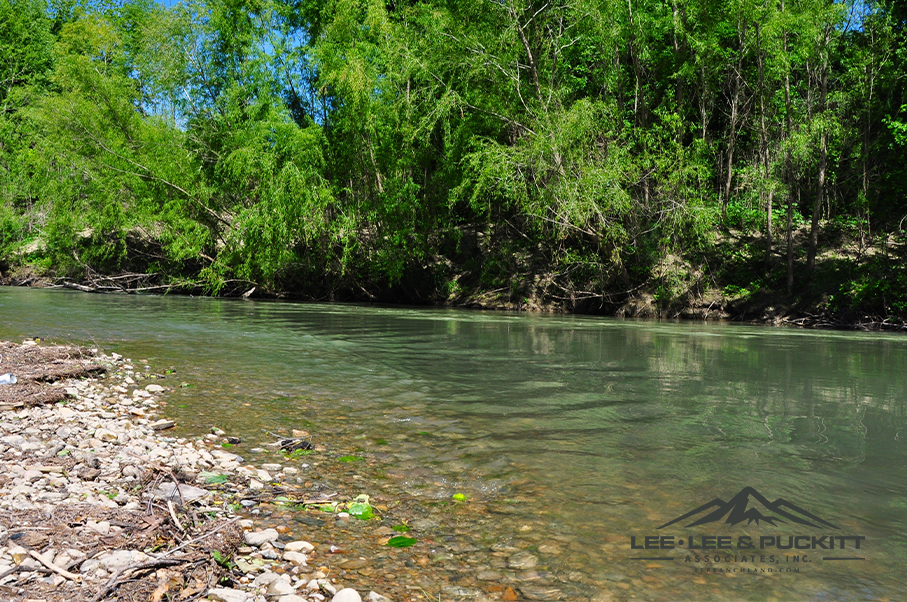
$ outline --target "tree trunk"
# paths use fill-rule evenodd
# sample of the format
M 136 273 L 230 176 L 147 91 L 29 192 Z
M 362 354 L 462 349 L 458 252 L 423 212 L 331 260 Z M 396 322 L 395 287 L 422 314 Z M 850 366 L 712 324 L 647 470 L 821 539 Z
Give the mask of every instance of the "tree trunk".
M 736 139 L 736 133 L 737 123 L 739 116 L 739 109 L 741 89 L 741 78 L 746 30 L 746 24 L 741 24 L 738 30 L 739 48 L 738 62 L 734 78 L 734 90 L 731 102 L 731 116 L 728 149 L 727 154 L 727 164 L 722 211 L 722 217 L 726 219 L 727 207 L 729 201 L 733 175 L 733 163 Z
M 760 106 L 761 141 L 761 152 L 764 169 L 764 184 L 760 189 L 760 197 L 766 184 L 769 188 L 766 209 L 766 246 L 764 263 L 766 272 L 771 269 L 771 256 L 773 243 L 772 234 L 772 217 L 773 189 L 770 179 L 771 172 L 767 125 L 766 126 L 765 111 L 764 59 L 761 49 L 761 32 L 760 27 L 757 23 L 756 28 L 757 50 L 759 84 Z
M 794 201 L 792 192 L 788 188 L 787 195 L 787 230 L 786 234 L 787 244 L 787 280 L 786 285 L 787 295 L 791 297 L 794 281 L 793 272 L 794 250 L 793 246 L 792 225 L 793 205 Z M 786 113 L 786 136 L 789 141 L 792 134 L 792 110 L 790 92 L 790 68 L 788 65 L 785 71 L 785 85 L 784 89 Z M 785 156 L 785 172 L 789 178 L 794 177 L 790 151 L 788 150 Z M 783 34 L 783 49 L 785 56 L 788 56 L 788 35 L 786 29 Z M 799 178 L 794 178 L 796 182 L 797 200 L 799 205 Z M 781 11 L 785 14 L 785 1 L 781 1 Z
M 794 257 L 794 252 L 792 231 L 793 199 L 790 194 L 787 210 L 787 294 L 791 297 L 794 281 L 793 273 Z M 800 194 L 800 186 L 798 181 L 796 185 L 796 194 L 798 205 Z
M 820 140 L 818 175 L 818 185 L 812 214 L 807 266 L 808 272 L 812 273 L 815 267 L 819 222 L 824 200 L 824 190 L 827 166 L 827 128 L 824 123 Z M 826 26 L 823 64 L 821 71 L 820 100 L 820 107 L 824 114 L 827 109 L 827 80 L 828 64 L 827 49 L 830 32 L 830 28 Z

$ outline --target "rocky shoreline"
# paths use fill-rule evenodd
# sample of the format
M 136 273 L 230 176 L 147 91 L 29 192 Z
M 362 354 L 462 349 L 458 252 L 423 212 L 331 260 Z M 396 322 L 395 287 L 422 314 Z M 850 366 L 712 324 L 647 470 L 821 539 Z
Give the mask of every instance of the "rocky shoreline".
M 106 355 L 99 350 L 43 345 L 29 339 L 22 344 L 0 343 L 0 372 L 17 374 L 18 383 L 0 385 L 0 598 L 12 601 L 188 600 L 205 599 L 226 602 L 360 602 L 389 602 L 387 597 L 372 591 L 358 592 L 333 578 L 322 559 L 335 550 L 324 550 L 304 540 L 289 540 L 287 527 L 266 528 L 241 514 L 243 508 L 277 493 L 283 502 L 297 504 L 331 504 L 336 516 L 348 520 L 350 514 L 372 512 L 367 499 L 344 501 L 309 494 L 297 485 L 299 468 L 281 464 L 245 465 L 243 458 L 220 447 L 225 432 L 192 439 L 166 436 L 173 423 L 157 415 L 174 381 L 116 354 Z M 303 432 L 274 444 L 304 450 L 308 445 Z

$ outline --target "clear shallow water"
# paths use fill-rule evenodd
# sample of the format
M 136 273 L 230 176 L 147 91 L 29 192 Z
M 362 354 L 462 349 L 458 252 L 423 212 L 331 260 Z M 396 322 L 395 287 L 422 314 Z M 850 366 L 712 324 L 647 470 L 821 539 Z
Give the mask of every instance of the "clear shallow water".
M 370 493 L 387 500 L 407 498 L 406 513 L 422 543 L 410 551 L 430 557 L 430 569 L 450 583 L 486 590 L 490 584 L 513 584 L 535 598 L 639 600 L 904 600 L 903 572 L 907 565 L 907 462 L 905 406 L 907 387 L 907 337 L 874 333 L 820 332 L 719 324 L 632 322 L 601 318 L 165 297 L 108 296 L 0 287 L 0 339 L 33 336 L 84 343 L 93 341 L 131 358 L 148 358 L 156 370 L 176 366 L 176 380 L 193 384 L 172 394 L 168 415 L 178 420 L 181 434 L 201 434 L 216 425 L 251 442 L 271 439 L 263 431 L 304 426 L 335 455 L 360 454 L 368 461 L 316 476 L 322 486 Z M 696 551 L 630 550 L 630 536 L 691 535 L 858 535 L 866 537 L 860 550 L 808 551 L 810 562 L 795 564 L 800 573 L 702 574 L 702 568 L 788 568 L 767 562 L 694 562 Z M 693 529 L 656 527 L 718 497 L 726 501 L 747 485 L 771 500 L 781 497 L 840 527 L 837 531 L 788 524 L 707 524 Z M 528 549 L 540 562 L 524 568 L 513 556 Z M 864 557 L 863 561 L 823 562 L 822 554 Z M 469 495 L 470 503 L 454 506 L 446 502 L 456 491 Z M 644 555 L 671 558 L 659 561 L 630 560 Z

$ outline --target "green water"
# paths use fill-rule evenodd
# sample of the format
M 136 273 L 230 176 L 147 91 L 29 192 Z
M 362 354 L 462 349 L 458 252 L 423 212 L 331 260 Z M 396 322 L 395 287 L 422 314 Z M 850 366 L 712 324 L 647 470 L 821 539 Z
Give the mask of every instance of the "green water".
M 0 339 L 42 336 L 60 341 L 93 342 L 132 358 L 148 358 L 155 370 L 175 366 L 172 384 L 191 383 L 170 396 L 168 412 L 184 435 L 203 434 L 216 425 L 251 442 L 270 440 L 265 431 L 304 426 L 330 451 L 322 459 L 353 453 L 366 460 L 319 477 L 324 487 L 408 500 L 405 508 L 423 545 L 431 567 L 441 582 L 482 589 L 493 583 L 520 585 L 535 599 L 659 600 L 907 600 L 903 577 L 907 562 L 907 423 L 907 337 L 891 334 L 805 331 L 740 325 L 630 321 L 603 318 L 169 297 L 106 296 L 0 287 Z M 856 535 L 865 537 L 859 550 L 809 550 L 807 563 L 720 562 L 716 567 L 799 568 L 799 573 L 705 574 L 693 571 L 713 565 L 685 561 L 696 552 L 630 549 L 630 536 L 691 535 Z M 781 497 L 839 527 L 838 531 L 792 524 L 711 524 L 689 529 L 656 527 L 718 497 L 726 501 L 747 485 L 771 500 Z M 530 550 L 539 560 L 538 566 L 522 569 L 509 560 L 517 550 Z M 838 562 L 822 560 L 822 554 L 866 559 Z M 467 494 L 467 504 L 449 504 L 453 493 Z M 630 560 L 645 555 L 671 558 L 659 561 Z M 246 459 L 263 460 L 243 448 Z

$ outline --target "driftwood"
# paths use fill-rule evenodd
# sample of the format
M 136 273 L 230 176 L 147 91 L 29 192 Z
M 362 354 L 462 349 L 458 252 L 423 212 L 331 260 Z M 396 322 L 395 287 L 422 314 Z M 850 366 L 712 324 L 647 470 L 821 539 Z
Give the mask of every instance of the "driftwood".
M 0 408 L 6 409 L 55 403 L 64 400 L 68 395 L 64 389 L 46 385 L 65 379 L 90 377 L 104 373 L 107 368 L 94 362 L 93 356 L 81 347 L 71 346 L 19 345 L 7 342 L 0 344 L 0 373 L 12 373 L 17 377 L 17 384 L 0 385 Z

